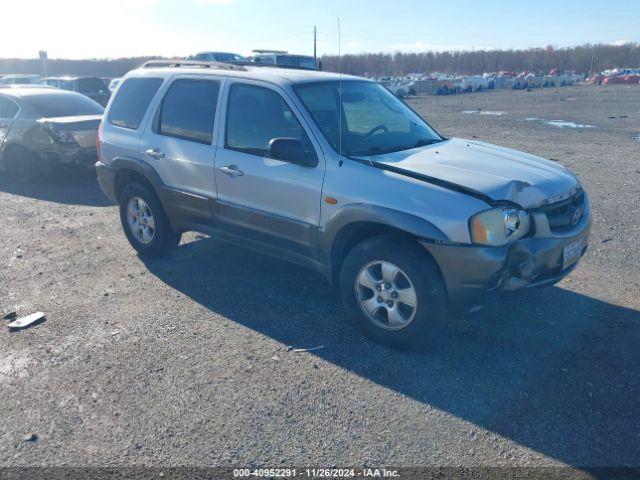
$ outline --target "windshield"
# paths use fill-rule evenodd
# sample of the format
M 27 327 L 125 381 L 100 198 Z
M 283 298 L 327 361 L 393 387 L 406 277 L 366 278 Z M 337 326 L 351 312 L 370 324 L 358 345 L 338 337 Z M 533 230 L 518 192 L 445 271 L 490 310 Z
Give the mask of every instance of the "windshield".
M 328 141 L 336 151 L 344 155 L 367 156 L 410 149 L 435 143 L 444 140 L 429 125 L 401 101 L 379 84 L 365 81 L 332 81 L 319 83 L 303 84 L 295 88 L 301 100 Z M 342 145 L 340 146 L 340 129 L 342 129 Z
M 56 91 L 49 93 L 40 93 L 24 97 L 27 103 L 43 117 L 47 118 L 82 115 L 102 115 L 104 110 L 99 104 L 85 96 L 76 93 Z
M 280 66 L 289 67 L 301 68 L 306 69 L 311 69 L 316 70 L 316 65 L 314 59 L 311 57 L 300 56 L 286 55 L 278 55 L 276 63 Z

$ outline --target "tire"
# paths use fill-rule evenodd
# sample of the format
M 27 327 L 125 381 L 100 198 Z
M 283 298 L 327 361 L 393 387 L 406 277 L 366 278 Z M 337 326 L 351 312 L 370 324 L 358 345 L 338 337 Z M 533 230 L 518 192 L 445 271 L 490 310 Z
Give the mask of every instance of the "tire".
M 368 239 L 357 245 L 347 254 L 340 271 L 339 288 L 344 305 L 354 324 L 369 337 L 379 342 L 395 348 L 406 348 L 421 344 L 429 343 L 438 337 L 446 325 L 448 317 L 448 304 L 445 285 L 439 270 L 432 258 L 414 241 L 390 235 L 383 235 Z M 381 285 L 385 281 L 376 262 L 380 262 L 397 267 L 400 272 L 390 290 Z M 382 292 L 367 288 L 360 281 L 365 270 L 372 276 L 366 278 L 376 280 L 375 289 L 382 288 Z M 376 311 L 375 320 L 365 312 L 365 308 L 376 308 L 376 302 L 382 306 Z M 401 301 L 405 298 L 416 302 L 413 310 Z M 414 296 L 407 295 L 407 285 L 413 288 Z M 403 324 L 397 322 L 402 317 L 407 322 Z M 393 304 L 392 314 L 386 307 Z M 363 306 L 360 301 L 371 301 Z M 396 320 L 392 326 L 392 317 Z M 380 301 L 384 294 L 384 302 Z
M 173 231 L 162 207 L 155 193 L 148 187 L 139 183 L 130 183 L 124 187 L 120 196 L 119 203 L 120 218 L 123 230 L 131 246 L 143 257 L 150 258 L 160 256 L 179 244 L 182 235 Z M 137 205 L 139 214 L 136 222 L 130 214 L 129 206 Z M 139 230 L 133 226 L 138 224 Z
M 23 148 L 19 147 L 13 147 L 7 154 L 4 162 L 9 176 L 16 182 L 24 184 L 32 183 L 43 176 L 43 172 L 42 163 L 38 155 Z

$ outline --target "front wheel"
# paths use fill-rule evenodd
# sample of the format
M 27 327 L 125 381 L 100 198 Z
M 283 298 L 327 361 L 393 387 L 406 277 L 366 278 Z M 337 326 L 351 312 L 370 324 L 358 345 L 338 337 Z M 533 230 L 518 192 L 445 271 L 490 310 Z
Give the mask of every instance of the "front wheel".
M 126 236 L 129 242 L 140 255 L 146 257 L 153 257 L 161 255 L 171 248 L 179 244 L 181 235 L 174 233 L 157 197 L 147 186 L 135 182 L 126 186 L 121 193 L 119 202 L 121 223 Z
M 351 318 L 357 327 L 374 340 L 398 348 L 404 348 L 436 338 L 441 332 L 448 316 L 448 305 L 444 283 L 438 267 L 429 255 L 413 241 L 403 238 L 384 235 L 365 240 L 350 251 L 343 263 L 340 276 L 340 289 L 343 302 Z

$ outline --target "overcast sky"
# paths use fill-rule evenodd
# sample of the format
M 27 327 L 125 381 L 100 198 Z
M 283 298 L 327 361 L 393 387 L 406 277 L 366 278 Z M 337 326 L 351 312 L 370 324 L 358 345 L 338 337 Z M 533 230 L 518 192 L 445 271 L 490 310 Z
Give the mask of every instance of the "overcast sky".
M 456 0 L 108 0 L 10 0 L 2 3 L 2 26 L 0 30 L 0 57 L 36 57 L 38 50 L 47 50 L 50 58 L 95 58 L 148 55 L 181 56 L 204 50 L 220 50 L 248 54 L 255 48 L 282 49 L 297 53 L 312 54 L 312 32 L 315 24 L 318 28 L 318 54 L 338 52 L 338 16 L 342 27 L 342 53 L 441 50 L 449 49 L 520 48 L 551 45 L 568 46 L 590 42 L 607 43 L 640 42 L 640 0 L 532 0 L 528 1 Z

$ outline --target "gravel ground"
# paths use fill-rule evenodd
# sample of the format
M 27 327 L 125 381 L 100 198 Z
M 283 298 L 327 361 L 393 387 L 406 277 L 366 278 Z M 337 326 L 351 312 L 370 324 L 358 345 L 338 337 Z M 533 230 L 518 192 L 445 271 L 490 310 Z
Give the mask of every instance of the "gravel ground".
M 314 272 L 194 234 L 186 235 L 180 248 L 166 259 L 143 262 L 125 242 L 115 208 L 102 195 L 92 175 L 66 174 L 26 188 L 0 180 L 0 309 L 25 314 L 42 309 L 47 315 L 47 322 L 15 334 L 0 324 L 0 466 L 247 465 L 294 466 L 430 465 L 445 466 L 640 466 L 640 208 L 640 144 L 632 138 L 640 133 L 640 87 L 571 87 L 539 91 L 500 91 L 451 97 L 426 97 L 409 100 L 443 134 L 484 140 L 553 158 L 578 173 L 591 197 L 595 223 L 589 253 L 574 273 L 556 287 L 513 294 L 490 301 L 482 312 L 452 321 L 451 330 L 436 346 L 416 352 L 397 352 L 364 340 L 345 320 L 336 293 Z M 538 119 L 571 121 L 594 128 L 558 128 Z M 461 113 L 476 109 L 505 112 L 502 116 Z M 288 348 L 325 347 L 302 354 Z

